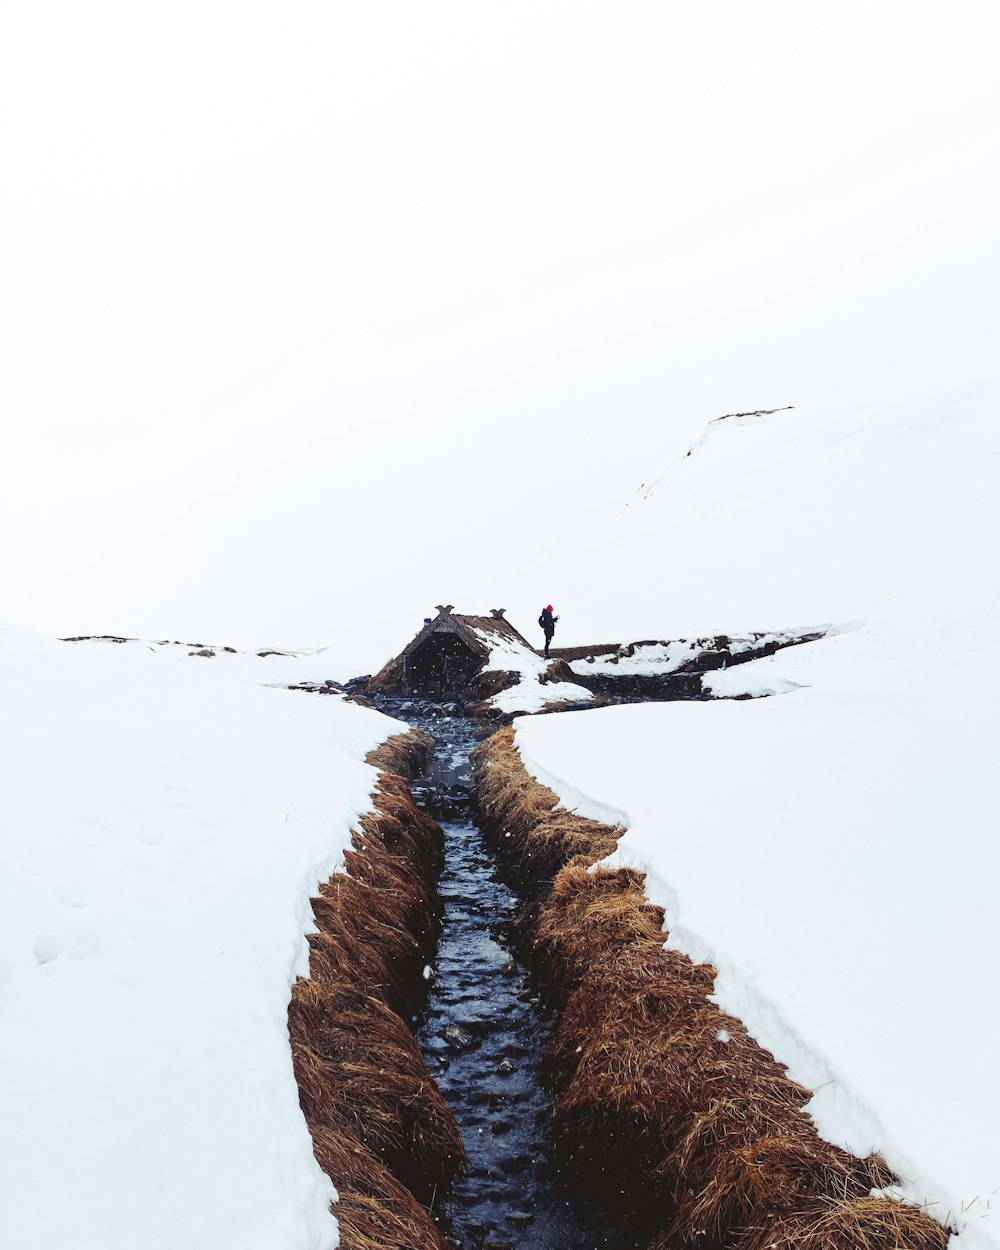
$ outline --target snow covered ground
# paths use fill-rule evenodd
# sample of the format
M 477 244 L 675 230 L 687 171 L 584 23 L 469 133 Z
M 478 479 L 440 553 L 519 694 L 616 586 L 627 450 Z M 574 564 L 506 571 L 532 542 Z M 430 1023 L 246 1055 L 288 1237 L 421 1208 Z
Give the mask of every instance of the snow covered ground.
M 487 701 L 497 710 L 506 714 L 538 712 L 546 708 L 556 708 L 562 704 L 593 701 L 594 695 L 585 687 L 569 682 L 544 681 L 549 662 L 530 648 L 502 635 L 479 630 L 473 630 L 491 651 L 483 672 L 500 671 L 517 673 L 520 679 L 516 684 L 501 691 Z
M 880 1149 L 905 1181 L 905 1193 L 960 1229 L 960 1250 L 1000 1246 L 1000 1081 L 992 1043 L 1000 1031 L 1000 862 L 995 777 L 1000 735 L 1000 682 L 994 648 L 1000 622 L 996 552 L 1000 537 L 1000 341 L 994 337 L 852 387 L 807 408 L 722 424 L 627 511 L 608 544 L 619 554 L 614 566 L 592 551 L 604 578 L 619 578 L 603 598 L 628 607 L 631 637 L 666 637 L 672 621 L 707 634 L 819 620 L 842 623 L 831 636 L 703 679 L 715 695 L 772 695 L 748 701 L 626 706 L 518 721 L 517 741 L 530 771 L 583 813 L 629 826 L 617 858 L 648 870 L 648 893 L 667 908 L 671 944 L 719 968 L 718 998 L 815 1093 L 810 1107 L 822 1134 L 859 1152 Z M 669 590 L 649 573 L 670 545 Z M 696 528 L 696 542 L 669 541 Z
M 0 1245 L 21 1250 L 199 1250 L 206 1248 L 327 1250 L 337 1244 L 332 1187 L 315 1163 L 292 1072 L 286 1020 L 290 983 L 308 970 L 309 896 L 335 869 L 353 824 L 368 809 L 376 771 L 362 761 L 369 750 L 402 726 L 340 699 L 267 688 L 267 684 L 327 675 L 321 658 L 189 655 L 190 649 L 141 643 L 59 642 L 4 625 L 0 629 L 0 1025 L 2 1136 L 0 1151 Z
M 570 669 L 583 675 L 597 675 L 614 677 L 647 676 L 665 676 L 676 672 L 689 664 L 725 652 L 727 661 L 764 648 L 787 645 L 808 634 L 825 632 L 827 626 L 740 636 L 726 636 L 724 643 L 717 637 L 655 641 L 641 641 L 624 644 L 614 653 L 588 657 L 570 662 Z
M 86 637 L 76 640 L 75 645 L 112 651 L 120 647 L 141 651 L 161 657 L 162 663 L 180 663 L 203 667 L 206 659 L 221 660 L 220 664 L 207 667 L 207 680 L 239 678 L 259 684 L 281 687 L 307 682 L 322 684 L 327 681 L 343 682 L 356 675 L 354 668 L 344 663 L 342 656 L 325 646 L 296 649 L 262 647 L 255 651 L 239 651 L 225 643 L 182 642 L 170 640 L 103 637 Z

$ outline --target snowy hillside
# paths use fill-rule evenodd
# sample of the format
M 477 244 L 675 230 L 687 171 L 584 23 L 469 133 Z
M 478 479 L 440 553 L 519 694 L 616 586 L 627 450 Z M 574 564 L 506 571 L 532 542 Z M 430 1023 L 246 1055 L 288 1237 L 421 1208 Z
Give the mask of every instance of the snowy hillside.
M 1000 1084 L 990 1042 L 1000 1027 L 1000 858 L 993 776 L 1000 733 L 1000 680 L 992 652 L 1000 621 L 996 552 L 1000 536 L 1000 339 L 989 339 L 841 391 L 820 403 L 719 425 L 626 510 L 616 531 L 586 557 L 601 573 L 600 611 L 629 621 L 618 637 L 665 638 L 835 622 L 832 636 L 705 678 L 716 696 L 773 695 L 749 700 L 620 707 L 519 722 L 517 738 L 529 770 L 585 814 L 629 825 L 618 858 L 649 870 L 648 893 L 666 908 L 671 944 L 719 967 L 718 1000 L 816 1092 L 810 1108 L 823 1134 L 858 1151 L 881 1150 L 902 1178 L 904 1193 L 963 1230 L 957 1244 L 968 1249 L 1000 1245 Z
M 998 454 L 996 415 L 1000 398 L 1000 337 L 994 337 L 855 383 L 817 402 L 740 423 L 724 422 L 688 456 L 684 445 L 662 477 L 638 491 L 613 523 L 602 518 L 565 557 L 564 582 L 587 586 L 587 638 L 580 641 L 691 637 L 706 633 L 792 628 L 827 621 L 892 617 L 903 622 L 925 614 L 963 619 L 997 607 L 996 580 L 989 575 L 995 561 Z
M 375 771 L 362 759 L 400 725 L 342 700 L 266 687 L 322 672 L 312 657 L 192 656 L 189 648 L 139 643 L 57 642 L 5 625 L 0 632 L 0 814 L 0 1015 L 3 1021 L 0 1103 L 3 1107 L 0 1242 L 4 1247 L 222 1247 L 329 1250 L 336 1242 L 332 1187 L 316 1164 L 293 1076 L 286 1017 L 291 981 L 308 970 L 309 895 L 337 865 L 352 825 L 370 808 Z

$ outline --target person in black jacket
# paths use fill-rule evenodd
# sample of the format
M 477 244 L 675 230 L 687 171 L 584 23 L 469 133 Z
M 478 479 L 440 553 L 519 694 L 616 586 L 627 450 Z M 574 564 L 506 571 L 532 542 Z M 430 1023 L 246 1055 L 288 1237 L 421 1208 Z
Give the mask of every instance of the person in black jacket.
M 543 609 L 538 621 L 539 625 L 543 630 L 545 637 L 544 657 L 548 658 L 550 645 L 554 634 L 555 627 L 555 623 L 559 618 L 553 615 L 553 609 L 551 603 Z

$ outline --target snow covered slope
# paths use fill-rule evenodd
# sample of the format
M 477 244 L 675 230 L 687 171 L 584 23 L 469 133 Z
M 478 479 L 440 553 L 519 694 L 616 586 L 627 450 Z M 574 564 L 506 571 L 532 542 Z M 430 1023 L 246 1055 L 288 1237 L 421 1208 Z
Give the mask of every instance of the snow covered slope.
M 375 774 L 364 755 L 401 725 L 339 699 L 266 688 L 277 672 L 272 657 L 191 657 L 188 649 L 133 643 L 62 643 L 3 625 L 0 629 L 0 1023 L 2 1134 L 0 1153 L 0 1244 L 20 1250 L 178 1250 L 182 1248 L 329 1250 L 338 1242 L 330 1184 L 315 1163 L 292 1072 L 286 1017 L 290 983 L 308 970 L 309 898 L 319 880 L 334 871 L 352 825 L 369 808 Z M 296 670 L 291 656 L 277 662 L 286 678 Z
M 502 690 L 486 701 L 490 706 L 505 714 L 535 713 L 544 709 L 556 709 L 565 703 L 585 703 L 593 700 L 593 694 L 584 687 L 568 681 L 549 681 L 547 677 L 548 661 L 531 649 L 505 636 L 478 630 L 473 631 L 491 651 L 483 672 L 515 672 L 518 676 L 517 683 Z
M 646 640 L 623 644 L 614 653 L 592 656 L 570 662 L 571 670 L 580 674 L 616 677 L 659 677 L 683 671 L 700 671 L 713 665 L 724 668 L 734 660 L 740 660 L 752 653 L 768 652 L 800 641 L 803 635 L 801 630 L 773 633 L 762 632 L 742 637 L 727 635 L 719 637 L 657 641 Z M 823 634 L 827 627 L 821 626 L 807 633 Z
M 751 701 L 621 707 L 518 722 L 517 739 L 530 771 L 585 814 L 629 825 L 618 858 L 649 870 L 649 894 L 667 908 L 670 943 L 719 967 L 718 998 L 816 1094 L 810 1107 L 823 1134 L 860 1152 L 880 1149 L 905 1181 L 905 1192 L 960 1229 L 962 1250 L 1000 1246 L 1000 1081 L 991 1040 L 1000 1030 L 1000 858 L 994 777 L 1000 739 L 1000 678 L 993 651 L 1000 624 L 996 549 L 1000 540 L 1000 340 L 990 339 L 838 393 L 823 403 L 720 426 L 629 510 L 613 540 L 619 562 L 599 567 L 631 594 L 606 596 L 631 613 L 626 629 L 633 637 L 676 637 L 670 625 L 736 632 L 822 620 L 844 623 L 832 636 L 705 678 L 716 695 L 774 694 Z M 654 575 L 669 547 L 669 586 Z
M 846 387 L 820 402 L 761 416 L 746 424 L 722 422 L 707 443 L 679 456 L 660 479 L 637 494 L 613 523 L 602 518 L 576 547 L 561 554 L 565 581 L 586 586 L 589 639 L 651 639 L 807 627 L 816 622 L 894 617 L 905 622 L 925 613 L 968 619 L 972 605 L 996 604 L 996 489 L 998 477 L 997 407 L 1000 400 L 1000 337 L 992 337 Z

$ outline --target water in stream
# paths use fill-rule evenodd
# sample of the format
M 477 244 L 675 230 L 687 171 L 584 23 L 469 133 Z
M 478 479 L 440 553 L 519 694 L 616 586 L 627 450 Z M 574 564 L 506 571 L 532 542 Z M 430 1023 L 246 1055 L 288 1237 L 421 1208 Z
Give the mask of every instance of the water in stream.
M 414 786 L 414 795 L 443 826 L 446 837 L 446 865 L 440 884 L 445 921 L 431 978 L 428 1002 L 416 1034 L 429 1068 L 456 1117 L 468 1156 L 468 1167 L 436 1209 L 443 1228 L 461 1250 L 626 1250 L 636 1245 L 567 1198 L 547 1154 L 552 1101 L 539 1086 L 538 1068 L 550 1025 L 540 1012 L 526 974 L 511 956 L 506 939 L 518 899 L 499 878 L 477 828 L 469 752 L 482 732 L 482 726 L 457 714 L 445 715 L 431 705 L 396 703 L 384 709 L 428 730 L 437 741 L 433 772 Z

